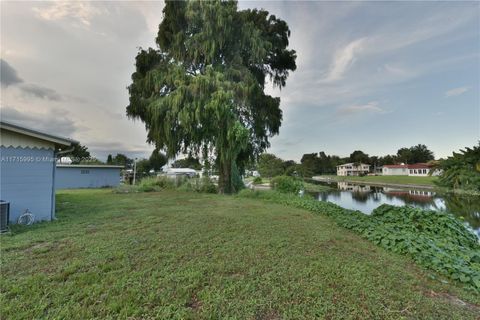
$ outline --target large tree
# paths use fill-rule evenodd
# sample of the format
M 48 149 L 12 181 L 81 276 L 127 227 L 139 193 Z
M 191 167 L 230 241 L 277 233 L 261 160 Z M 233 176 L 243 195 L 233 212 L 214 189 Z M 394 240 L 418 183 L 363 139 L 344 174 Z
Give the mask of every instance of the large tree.
M 410 164 L 417 163 L 425 163 L 429 161 L 434 160 L 434 156 L 433 152 L 428 149 L 426 145 L 419 144 L 408 148 L 400 148 L 397 152 L 397 161 Z
M 317 153 L 311 153 L 307 154 L 303 154 L 302 158 L 301 159 L 302 172 L 305 176 L 310 177 L 319 172 L 319 163 Z
M 157 149 L 154 149 L 152 153 L 149 158 L 150 167 L 156 171 L 160 171 L 162 167 L 166 164 L 167 164 L 167 157 Z
M 173 162 L 172 165 L 173 168 L 188 168 L 197 170 L 201 170 L 202 166 L 199 159 L 191 156 L 186 157 L 188 158 L 179 159 Z
M 420 144 L 411 147 L 410 150 L 412 154 L 412 160 L 411 158 L 412 163 L 426 163 L 426 162 L 434 160 L 434 155 L 432 151 L 428 149 L 426 145 Z
M 70 157 L 72 161 L 72 164 L 78 164 L 83 161 L 84 162 L 90 160 L 91 156 L 89 151 L 87 147 L 80 144 L 76 144 L 71 152 L 62 155 L 62 157 Z
M 362 163 L 369 164 L 370 162 L 369 155 L 360 150 L 355 150 L 357 151 L 352 152 L 349 157 L 349 160 L 354 163 Z
M 397 152 L 396 158 L 398 162 L 404 163 L 408 163 L 412 164 L 413 163 L 412 158 L 412 154 L 410 149 L 408 148 L 402 147 L 404 148 L 400 148 Z
M 119 165 L 123 166 L 126 168 L 132 168 L 134 160 L 130 158 L 123 154 L 117 153 L 118 154 L 114 157 L 112 158 L 108 157 L 107 160 L 107 162 L 108 164 Z M 111 162 L 109 163 L 108 162 L 109 160 Z
M 159 49 L 140 50 L 136 58 L 136 70 L 132 76 L 133 83 L 129 86 L 130 101 L 126 112 L 130 118 L 139 119 L 144 122 L 147 130 L 147 141 L 164 150 L 170 159 L 180 153 L 199 154 L 206 158 L 213 153 L 219 172 L 219 191 L 227 193 L 237 191 L 232 177 L 235 173 L 269 146 L 269 138 L 278 133 L 282 118 L 279 98 L 265 94 L 264 90 L 268 79 L 275 86 L 284 87 L 290 71 L 295 70 L 296 51 L 287 49 L 290 31 L 286 22 L 263 10 L 248 10 L 238 11 L 236 1 L 167 1 L 163 11 L 164 15 L 156 40 Z
M 459 152 L 460 153 L 453 152 L 453 155 L 445 160 L 440 161 L 440 163 L 436 168 L 441 169 L 441 173 L 439 181 L 440 185 L 455 189 L 474 190 L 472 191 L 480 192 L 480 142 L 472 148 L 467 147 Z
M 265 153 L 260 155 L 257 166 L 258 171 L 262 177 L 273 177 L 281 175 L 285 172 L 284 161 L 272 154 Z

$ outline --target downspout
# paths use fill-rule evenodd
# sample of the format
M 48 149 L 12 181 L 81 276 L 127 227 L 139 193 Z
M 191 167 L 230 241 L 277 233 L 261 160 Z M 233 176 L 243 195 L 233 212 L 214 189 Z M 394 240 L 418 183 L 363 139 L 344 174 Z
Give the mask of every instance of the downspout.
M 55 214 L 56 207 L 55 206 L 55 180 L 56 164 L 57 156 L 67 153 L 71 152 L 75 149 L 75 145 L 74 143 L 71 147 L 65 150 L 57 151 L 54 150 L 53 156 L 53 160 L 52 181 L 52 194 L 51 198 L 52 206 L 51 216 L 51 220 L 55 220 L 56 219 Z

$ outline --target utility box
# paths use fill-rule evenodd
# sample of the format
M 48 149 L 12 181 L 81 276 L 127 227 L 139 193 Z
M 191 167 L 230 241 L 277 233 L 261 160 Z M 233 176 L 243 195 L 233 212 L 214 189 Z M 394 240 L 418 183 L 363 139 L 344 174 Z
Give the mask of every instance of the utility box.
M 0 200 L 0 233 L 3 233 L 7 231 L 8 229 L 9 215 L 10 203 L 6 201 Z

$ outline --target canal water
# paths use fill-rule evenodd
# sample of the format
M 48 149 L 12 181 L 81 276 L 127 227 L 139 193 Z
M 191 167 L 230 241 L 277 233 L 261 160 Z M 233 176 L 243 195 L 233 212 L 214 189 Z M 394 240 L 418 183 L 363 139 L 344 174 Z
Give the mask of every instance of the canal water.
M 362 184 L 353 184 L 345 182 L 322 182 L 316 181 L 312 183 L 327 185 L 332 188 L 330 190 L 313 194 L 319 201 L 326 201 L 334 203 L 344 208 L 361 211 L 366 214 L 370 214 L 373 210 L 382 204 L 388 204 L 398 206 L 402 206 L 407 205 L 425 209 L 438 211 L 443 210 L 449 211 L 467 223 L 475 232 L 480 238 L 480 197 L 470 196 L 462 196 L 450 194 L 438 194 L 431 190 L 407 188 L 381 187 Z

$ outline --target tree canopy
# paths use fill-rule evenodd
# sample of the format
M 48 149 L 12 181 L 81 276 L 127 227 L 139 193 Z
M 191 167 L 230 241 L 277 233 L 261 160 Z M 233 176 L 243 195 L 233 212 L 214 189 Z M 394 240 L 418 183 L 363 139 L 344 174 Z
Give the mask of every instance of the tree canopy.
M 83 160 L 84 162 L 90 160 L 91 156 L 86 146 L 80 144 L 76 144 L 71 152 L 68 153 L 61 156 L 68 157 L 70 157 L 71 161 L 72 159 L 72 164 L 80 164 Z
M 454 189 L 462 189 L 480 192 L 480 143 L 472 148 L 467 147 L 459 152 L 454 152 L 452 156 L 440 162 L 439 168 L 443 171 L 440 176 L 439 183 L 443 186 Z
M 354 163 L 369 163 L 370 161 L 369 155 L 360 150 L 357 150 L 350 154 L 349 160 Z
M 136 70 L 132 75 L 132 84 L 128 87 L 130 99 L 126 115 L 144 122 L 147 130 L 147 141 L 166 151 L 167 157 L 174 158 L 178 153 L 200 154 L 205 158 L 214 153 L 220 176 L 219 185 L 220 192 L 233 192 L 236 188 L 232 176 L 269 146 L 269 138 L 278 133 L 282 118 L 280 99 L 266 94 L 264 90 L 268 80 L 275 86 L 284 87 L 290 71 L 296 70 L 296 51 L 287 49 L 290 32 L 287 23 L 264 10 L 248 10 L 238 11 L 236 1 L 191 1 L 185 2 L 167 1 L 163 12 L 164 16 L 156 39 L 157 49 L 140 50 L 136 58 Z
M 107 164 L 114 165 L 120 165 L 125 167 L 126 168 L 131 168 L 133 164 L 133 159 L 130 158 L 123 154 L 117 153 L 117 155 L 113 157 L 112 156 L 110 153 L 107 157 Z
M 265 153 L 260 156 L 258 162 L 257 169 L 262 177 L 274 177 L 280 175 L 282 175 L 285 171 L 284 161 L 272 154 Z
M 154 149 L 152 153 L 149 158 L 149 164 L 151 168 L 152 169 L 156 171 L 160 171 L 162 167 L 166 164 L 167 164 L 167 157 L 157 149 Z
M 425 163 L 429 161 L 434 160 L 434 156 L 433 152 L 428 149 L 426 145 L 420 144 L 407 148 L 400 148 L 397 152 L 397 161 L 410 164 L 417 163 Z
M 188 168 L 198 170 L 200 170 L 202 167 L 198 158 L 195 158 L 191 156 L 186 157 L 188 158 L 180 159 L 176 160 L 172 165 L 173 168 Z

